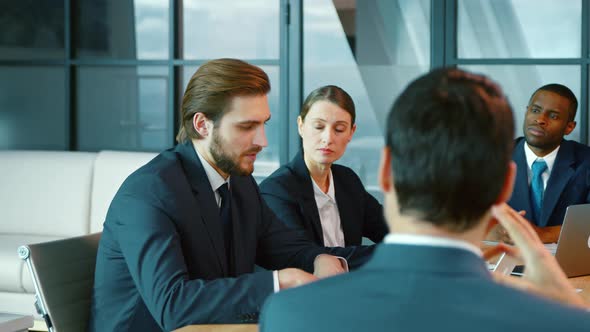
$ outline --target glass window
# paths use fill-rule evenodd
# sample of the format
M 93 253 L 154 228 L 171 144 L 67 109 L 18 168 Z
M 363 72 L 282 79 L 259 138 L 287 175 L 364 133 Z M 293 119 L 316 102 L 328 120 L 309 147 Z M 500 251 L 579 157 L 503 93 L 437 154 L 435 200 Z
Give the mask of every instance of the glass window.
M 581 28 L 582 6 L 580 0 L 557 1 L 551 0 L 458 0 L 457 48 L 459 58 L 577 58 L 581 56 Z
M 246 1 L 224 0 L 207 1 L 199 0 L 183 0 L 183 59 L 207 59 L 225 57 L 231 57 L 243 59 L 279 59 L 279 0 L 250 0 Z
M 485 74 L 501 85 L 513 108 L 515 119 L 515 137 L 523 136 L 523 126 L 526 109 L 531 96 L 536 89 L 546 84 L 553 83 L 563 84 L 571 89 L 578 99 L 580 105 L 581 86 L 580 79 L 580 66 L 576 65 L 471 65 L 469 66 L 462 66 L 464 69 Z M 580 107 L 578 107 L 575 120 L 578 124 L 572 133 L 566 139 L 580 141 Z
M 77 73 L 78 77 L 77 94 L 78 124 L 78 146 L 80 150 L 89 151 L 95 151 L 104 149 L 160 151 L 172 146 L 173 129 L 171 111 L 168 107 L 167 100 L 169 80 L 168 67 L 141 66 L 137 67 L 79 67 Z
M 255 164 L 254 175 L 257 179 L 261 179 L 269 175 L 280 166 L 279 157 L 279 139 L 281 134 L 279 131 L 279 123 L 286 120 L 285 112 L 281 112 L 279 108 L 279 93 L 280 89 L 279 82 L 279 66 L 258 66 L 266 72 L 269 77 L 271 85 L 271 90 L 268 96 L 269 105 L 271 112 L 271 119 L 265 127 L 268 144 L 258 155 Z M 184 92 L 189 81 L 198 68 L 193 66 L 187 66 L 182 68 L 182 72 Z
M 63 150 L 67 149 L 68 120 L 65 102 L 65 73 L 63 67 L 0 67 L 0 149 L 32 149 Z
M 61 59 L 65 58 L 64 45 L 64 0 L 47 0 L 43 1 L 25 0 L 5 0 L 0 2 L 0 59 Z
M 305 0 L 304 7 L 304 98 L 313 90 L 324 85 L 333 84 L 341 87 L 351 95 L 355 102 L 357 115 L 357 129 L 343 157 L 337 162 L 352 167 L 371 192 L 378 193 L 377 174 L 381 149 L 384 143 L 383 132 L 386 117 L 394 100 L 410 80 L 430 69 L 430 0 L 410 1 L 405 0 L 385 1 L 357 1 Z M 289 125 L 296 127 L 295 123 Z
M 74 35 L 76 56 L 80 58 L 148 59 L 169 59 L 169 1 L 135 0 L 108 0 L 102 1 L 82 0 L 75 6 L 77 21 L 77 26 L 72 30 Z

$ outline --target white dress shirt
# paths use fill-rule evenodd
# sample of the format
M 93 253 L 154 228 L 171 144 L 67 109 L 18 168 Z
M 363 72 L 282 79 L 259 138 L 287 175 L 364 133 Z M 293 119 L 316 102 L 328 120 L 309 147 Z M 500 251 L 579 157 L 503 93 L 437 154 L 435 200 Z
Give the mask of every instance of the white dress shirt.
M 215 196 L 218 207 L 222 206 L 221 205 L 221 197 L 217 191 L 218 188 L 225 183 L 228 183 L 228 189 L 229 187 L 229 175 L 226 181 L 204 158 L 203 158 L 195 147 L 194 147 L 198 157 L 200 160 L 208 179 Z M 280 290 L 280 286 L 278 276 L 278 271 L 274 270 L 273 273 L 273 289 L 275 293 Z
M 332 173 L 330 170 L 329 175 L 328 193 L 324 193 L 312 178 L 312 180 L 314 191 L 314 195 L 321 223 L 324 243 L 325 246 L 330 247 L 345 247 L 344 236 L 341 225 L 341 221 L 335 196 L 335 191 Z
M 545 189 L 547 185 L 557 154 L 559 150 L 560 146 L 559 146 L 546 156 L 542 157 L 537 157 L 534 153 L 525 141 L 524 147 L 524 151 L 528 167 L 527 175 L 528 173 L 528 182 L 530 186 L 532 175 L 532 164 L 537 160 L 543 160 L 546 162 L 547 168 L 542 174 L 543 184 L 543 189 Z

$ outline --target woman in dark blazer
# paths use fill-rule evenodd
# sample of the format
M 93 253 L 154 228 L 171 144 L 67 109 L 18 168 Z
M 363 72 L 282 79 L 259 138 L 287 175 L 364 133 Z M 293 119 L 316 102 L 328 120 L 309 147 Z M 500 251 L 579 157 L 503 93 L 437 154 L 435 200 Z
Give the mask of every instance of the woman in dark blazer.
M 352 98 L 342 89 L 336 86 L 324 86 L 313 91 L 305 100 L 297 121 L 299 134 L 302 139 L 303 150 L 295 156 L 293 160 L 280 168 L 264 180 L 260 185 L 261 194 L 278 218 L 291 227 L 304 230 L 310 239 L 322 246 L 348 246 L 361 244 L 362 236 L 379 243 L 388 232 L 384 218 L 382 206 L 367 192 L 358 176 L 348 167 L 332 164 L 342 156 L 355 131 L 355 107 Z

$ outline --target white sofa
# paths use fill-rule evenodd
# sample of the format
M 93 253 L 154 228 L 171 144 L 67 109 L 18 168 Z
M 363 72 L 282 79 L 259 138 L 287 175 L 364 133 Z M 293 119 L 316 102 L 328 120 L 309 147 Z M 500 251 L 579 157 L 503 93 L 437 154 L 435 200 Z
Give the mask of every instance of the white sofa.
M 20 245 L 47 241 L 97 232 L 101 231 L 108 207 L 114 195 L 126 177 L 154 157 L 155 153 L 103 151 L 98 153 L 78 152 L 22 151 L 0 151 L 0 312 L 9 312 L 25 314 L 34 314 L 34 288 L 28 271 L 17 255 L 17 249 Z

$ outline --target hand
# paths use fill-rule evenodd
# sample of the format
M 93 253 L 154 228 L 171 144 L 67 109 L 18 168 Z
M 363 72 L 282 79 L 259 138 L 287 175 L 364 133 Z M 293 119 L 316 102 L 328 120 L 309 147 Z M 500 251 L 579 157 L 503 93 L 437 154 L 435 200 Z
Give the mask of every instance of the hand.
M 486 237 L 486 240 L 491 241 L 499 242 L 502 243 L 513 244 L 513 242 L 505 228 L 501 225 L 500 224 L 496 224 L 490 231 Z
M 506 204 L 502 204 L 492 207 L 492 214 L 505 229 L 513 240 L 518 250 L 503 244 L 493 249 L 497 252 L 504 252 L 508 255 L 523 261 L 527 271 L 522 279 L 508 276 L 502 276 L 495 278 L 500 282 L 516 288 L 527 290 L 566 304 L 587 308 L 588 306 L 575 291 L 555 259 L 543 245 L 531 224 Z
M 341 261 L 336 257 L 331 255 L 325 254 L 320 254 L 315 258 L 314 263 L 314 275 L 319 278 L 323 278 L 347 272 L 343 266 Z
M 486 240 L 491 241 L 501 242 L 509 244 L 514 244 L 514 243 L 507 231 L 497 220 L 493 221 L 496 223 L 492 228 L 488 234 L 486 238 Z M 526 211 L 522 210 L 517 213 L 522 216 L 525 216 L 526 212 Z
M 299 269 L 293 268 L 287 268 L 278 271 L 279 287 L 281 289 L 285 289 L 299 286 L 318 280 L 318 278 L 312 274 Z

